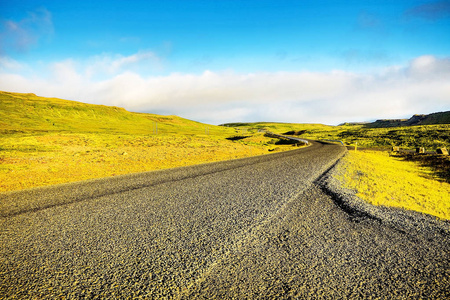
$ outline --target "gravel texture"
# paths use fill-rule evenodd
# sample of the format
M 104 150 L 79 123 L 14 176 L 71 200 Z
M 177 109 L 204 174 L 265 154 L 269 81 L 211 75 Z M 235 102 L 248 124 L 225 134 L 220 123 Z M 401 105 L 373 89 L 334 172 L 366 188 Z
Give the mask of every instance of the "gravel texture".
M 274 299 L 340 299 L 351 298 L 378 299 L 419 298 L 443 299 L 450 295 L 449 241 L 447 232 L 431 225 L 427 230 L 417 230 L 410 226 L 400 229 L 367 214 L 356 214 L 343 206 L 338 193 L 327 190 L 325 174 L 347 150 L 341 146 L 313 143 L 311 147 L 266 156 L 157 172 L 146 173 L 4 194 L 0 195 L 0 298 L 51 299 L 142 298 L 146 299 L 165 298 L 185 299 L 202 298 L 244 299 L 249 298 Z

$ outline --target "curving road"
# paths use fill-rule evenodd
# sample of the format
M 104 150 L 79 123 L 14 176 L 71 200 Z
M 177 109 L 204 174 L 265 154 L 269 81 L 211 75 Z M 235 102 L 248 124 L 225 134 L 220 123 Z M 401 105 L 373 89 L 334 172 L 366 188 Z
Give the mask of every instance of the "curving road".
M 346 151 L 344 147 L 314 142 L 310 147 L 288 152 L 247 159 L 63 185 L 0 195 L 0 298 L 39 299 L 154 298 L 295 299 L 343 299 L 347 298 L 380 299 L 419 298 L 444 299 L 450 295 L 449 236 L 441 232 L 422 232 L 391 227 L 376 219 L 350 216 L 340 208 L 317 181 Z

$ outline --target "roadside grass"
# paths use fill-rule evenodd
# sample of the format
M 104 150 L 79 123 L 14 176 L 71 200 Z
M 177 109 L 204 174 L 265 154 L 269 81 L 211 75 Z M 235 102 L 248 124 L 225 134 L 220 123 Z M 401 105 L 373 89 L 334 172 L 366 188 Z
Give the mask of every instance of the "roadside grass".
M 344 187 L 355 191 L 360 198 L 374 205 L 393 207 L 397 207 L 420 212 L 432 215 L 442 219 L 450 220 L 450 183 L 442 178 L 436 176 L 436 170 L 433 170 L 430 166 L 426 166 L 416 161 L 407 160 L 403 157 L 390 156 L 388 152 L 384 151 L 350 151 L 343 159 L 343 163 L 337 173 L 336 178 L 342 183 Z M 446 160 L 446 166 L 450 163 L 449 156 L 438 158 Z
M 426 168 L 433 170 L 433 175 L 437 180 L 444 181 L 450 184 L 450 157 L 446 155 L 442 155 L 426 154 L 416 155 L 413 153 L 409 153 L 396 153 L 390 154 L 400 158 L 405 161 L 409 161 L 414 162 L 420 166 Z
M 10 191 L 38 186 L 112 176 L 130 173 L 169 168 L 244 157 L 268 153 L 268 146 L 247 145 L 242 142 L 231 142 L 212 136 L 162 135 L 147 136 L 143 135 L 114 135 L 94 133 L 54 133 L 36 136 L 15 135 L 14 137 L 0 137 L 0 191 Z
M 245 138 L 237 140 L 227 139 L 242 134 L 242 130 L 204 124 L 174 116 L 166 116 L 128 112 L 122 108 L 88 104 L 60 99 L 39 97 L 33 94 L 24 94 L 0 92 L 0 192 L 17 190 L 40 186 L 147 171 L 267 154 L 271 151 L 281 151 L 293 149 L 292 145 L 276 145 L 276 139 L 269 138 L 260 133 L 247 134 Z

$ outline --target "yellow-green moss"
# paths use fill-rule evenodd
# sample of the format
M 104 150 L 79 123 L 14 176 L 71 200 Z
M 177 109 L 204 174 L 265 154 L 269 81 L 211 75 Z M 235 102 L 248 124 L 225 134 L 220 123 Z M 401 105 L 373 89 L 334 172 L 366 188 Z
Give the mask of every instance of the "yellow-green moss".
M 435 178 L 431 169 L 420 167 L 417 163 L 405 161 L 397 157 L 391 157 L 388 152 L 372 151 L 350 151 L 344 158 L 336 177 L 347 188 L 355 190 L 360 198 L 372 204 L 393 207 L 398 207 L 425 213 L 436 216 L 443 219 L 450 219 L 450 184 L 445 182 L 440 181 Z

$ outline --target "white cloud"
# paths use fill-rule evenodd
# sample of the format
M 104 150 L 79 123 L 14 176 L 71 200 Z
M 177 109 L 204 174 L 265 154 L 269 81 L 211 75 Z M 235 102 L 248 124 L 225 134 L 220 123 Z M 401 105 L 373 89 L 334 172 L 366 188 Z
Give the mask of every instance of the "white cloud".
M 82 80 L 82 76 L 77 72 L 76 68 L 76 64 L 73 60 L 69 59 L 64 61 L 63 61 L 52 64 L 51 67 L 52 73 L 54 78 L 52 79 L 55 81 L 59 84 L 73 84 L 78 85 L 81 80 Z
M 336 124 L 346 121 L 361 121 L 382 118 L 393 118 L 406 117 L 415 113 L 428 113 L 450 109 L 450 59 L 431 56 L 418 57 L 405 66 L 389 66 L 377 73 L 352 73 L 340 71 L 320 72 L 263 72 L 242 74 L 229 71 L 220 72 L 206 71 L 200 74 L 188 74 L 174 73 L 164 76 L 144 76 L 133 70 L 132 66 L 146 62 L 151 63 L 158 58 L 152 52 L 143 52 L 128 56 L 102 56 L 97 59 L 97 70 L 91 70 L 87 63 L 70 60 L 54 63 L 50 66 L 48 75 L 26 76 L 5 69 L 0 72 L 0 90 L 23 92 L 31 92 L 44 96 L 54 96 L 62 98 L 100 104 L 121 106 L 131 111 L 140 111 L 179 115 L 183 117 L 215 124 L 237 121 L 317 122 L 329 124 Z M 92 78 L 92 72 L 98 72 L 102 68 L 114 75 L 101 79 Z M 0 62 L 9 60 L 2 58 Z
M 47 37 L 52 35 L 54 30 L 53 26 L 52 17 L 50 12 L 44 8 L 39 9 L 28 13 L 26 17 L 19 21 L 8 20 L 2 19 L 0 25 L 0 52 L 21 51 L 27 51 L 43 37 Z
M 446 76 L 450 73 L 450 58 L 446 59 L 437 59 L 436 57 L 429 55 L 424 55 L 413 60 L 410 64 L 408 71 L 410 75 L 418 78 L 422 78 L 426 79 L 432 77 L 432 78 L 437 77 Z M 449 79 L 447 76 L 447 81 Z
M 11 58 L 7 57 L 1 57 L 0 55 L 0 71 L 8 71 L 17 72 L 25 69 L 26 67 L 25 65 Z
M 155 69 L 159 70 L 163 68 L 163 60 L 153 52 L 149 51 L 141 51 L 137 53 L 129 56 L 107 54 L 107 53 L 93 57 L 88 59 L 85 72 L 88 77 L 94 77 L 98 75 L 106 75 L 108 76 L 115 75 L 121 72 L 133 70 L 137 72 L 151 69 L 151 70 Z

